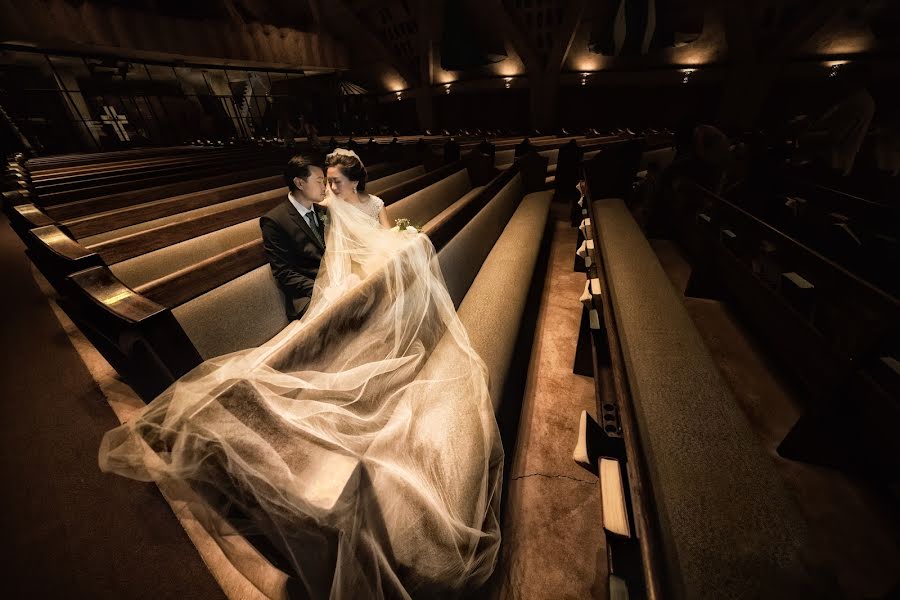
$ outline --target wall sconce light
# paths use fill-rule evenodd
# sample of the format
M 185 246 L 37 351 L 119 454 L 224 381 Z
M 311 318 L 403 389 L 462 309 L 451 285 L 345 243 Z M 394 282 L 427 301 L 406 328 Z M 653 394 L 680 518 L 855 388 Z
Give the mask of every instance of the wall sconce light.
M 581 74 L 581 79 L 580 83 L 582 86 L 586 86 L 587 80 L 589 74 L 585 72 Z
M 512 77 L 507 77 L 505 78 L 504 79 L 504 87 L 508 90 L 511 86 Z
M 683 77 L 682 82 L 683 84 L 687 84 L 692 73 L 696 72 L 695 71 L 694 69 L 685 69 L 681 72 L 683 72 Z
M 397 101 L 401 101 L 402 99 L 402 93 L 403 92 L 400 91 L 396 92 L 396 97 Z
M 451 85 L 452 84 L 448 83 L 444 85 L 445 89 L 445 93 L 447 94 L 450 94 L 451 89 Z
M 833 61 L 825 64 L 830 68 L 828 76 L 830 78 L 836 77 L 843 66 L 849 62 L 847 61 Z

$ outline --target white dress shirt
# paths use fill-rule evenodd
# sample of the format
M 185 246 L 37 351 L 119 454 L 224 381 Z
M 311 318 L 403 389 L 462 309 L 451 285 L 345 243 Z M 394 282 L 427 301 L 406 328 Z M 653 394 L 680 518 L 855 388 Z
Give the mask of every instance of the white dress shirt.
M 288 198 L 291 203 L 299 213 L 304 220 L 309 223 L 308 213 L 312 213 L 314 226 L 318 228 L 319 219 L 315 212 L 313 204 L 309 209 L 304 206 L 294 198 L 290 192 L 288 194 Z

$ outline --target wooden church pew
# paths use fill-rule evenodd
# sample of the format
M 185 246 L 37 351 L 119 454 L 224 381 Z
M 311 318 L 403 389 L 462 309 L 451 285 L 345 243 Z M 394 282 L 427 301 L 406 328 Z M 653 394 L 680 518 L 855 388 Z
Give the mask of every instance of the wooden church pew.
M 259 335 L 266 334 L 265 322 L 274 325 L 285 319 L 282 300 L 265 258 L 258 223 L 252 219 L 113 265 L 92 267 L 68 277 L 72 283 L 70 298 L 62 298 L 66 309 L 86 334 L 116 368 L 144 397 L 160 392 L 159 383 L 171 381 L 174 373 L 182 373 L 193 366 L 196 357 L 214 355 L 217 350 L 230 351 L 232 340 L 212 336 L 221 328 L 207 329 L 206 316 L 198 321 L 190 316 L 202 307 L 209 307 L 204 301 L 193 302 L 196 298 L 230 294 L 230 290 L 261 285 L 276 287 L 252 302 L 274 303 L 279 307 L 260 324 Z M 189 348 L 178 352 L 155 349 L 157 343 L 168 344 L 167 340 Z M 136 347 L 129 341 L 149 327 L 148 340 Z M 158 339 L 154 337 L 159 320 L 163 329 L 175 329 Z M 246 331 L 248 324 L 236 322 L 232 333 Z M 149 353 L 145 359 L 136 360 L 137 351 Z M 185 331 L 176 326 L 176 318 L 185 322 Z M 451 204 L 451 199 L 437 204 L 432 210 L 440 210 L 440 204 Z M 435 187 L 434 194 L 447 193 L 446 189 Z M 193 339 L 193 344 L 184 345 L 185 339 Z M 105 299 L 115 298 L 115 303 L 108 304 Z M 428 196 L 422 196 L 421 202 L 428 202 Z
M 827 256 L 850 271 L 895 295 L 900 293 L 900 279 L 896 275 L 900 265 L 900 208 L 858 197 L 805 180 L 787 176 L 782 192 L 775 198 L 768 199 L 769 205 L 756 212 L 754 203 L 748 203 L 751 212 Z
M 211 155 L 207 153 L 202 155 L 196 152 L 191 153 L 181 152 L 169 152 L 165 155 L 154 154 L 152 158 L 146 159 L 141 158 L 141 154 L 136 154 L 127 161 L 110 161 L 106 158 L 107 153 L 99 153 L 91 154 L 91 160 L 76 167 L 62 167 L 39 170 L 26 165 L 33 165 L 36 159 L 31 159 L 27 161 L 11 160 L 4 175 L 4 185 L 12 184 L 21 189 L 29 192 L 34 196 L 38 187 L 65 175 L 72 176 L 85 169 L 96 170 L 107 173 L 113 173 L 118 166 L 129 167 L 143 164 L 149 161 L 165 160 L 170 161 L 180 161 L 186 164 L 195 161 L 208 159 Z
M 180 201 L 196 208 L 205 204 L 267 189 L 278 181 L 277 167 L 272 166 L 256 169 L 235 171 L 211 177 L 187 178 L 176 183 L 96 198 L 42 207 L 32 203 L 11 207 L 7 212 L 13 227 L 27 243 L 24 233 L 33 228 L 52 224 L 61 227 L 75 239 L 108 230 L 120 219 L 124 227 L 145 220 L 144 215 L 150 218 L 171 214 L 171 210 L 176 210 Z
M 230 157 L 198 165 L 185 165 L 137 175 L 111 175 L 107 177 L 56 185 L 50 185 L 36 189 L 40 205 L 48 205 L 93 198 L 181 181 L 187 175 L 194 177 L 212 176 L 238 170 L 268 166 L 281 167 L 289 156 L 283 151 L 271 153 L 261 153 L 251 156 Z
M 895 392 L 900 382 L 900 373 L 883 367 L 900 355 L 900 301 L 738 207 L 685 179 L 676 188 L 678 206 L 673 220 L 679 241 L 687 252 L 694 268 L 688 292 L 698 294 L 725 294 L 746 317 L 779 360 L 798 380 L 809 399 L 805 414 L 783 442 L 779 451 L 786 456 L 858 469 L 879 479 L 900 473 L 900 446 L 894 433 L 885 425 L 900 416 L 900 400 Z M 854 426 L 830 439 L 830 429 L 837 428 L 848 411 L 853 416 Z
M 134 173 L 158 169 L 190 162 L 198 164 L 228 156 L 239 156 L 249 154 L 257 149 L 248 147 L 245 148 L 209 149 L 202 153 L 198 152 L 187 154 L 183 153 L 145 158 L 136 158 L 127 160 L 102 162 L 46 169 L 29 173 L 33 182 L 38 183 L 64 182 L 81 178 L 90 178 L 113 172 L 126 173 Z
M 88 187 L 91 182 L 112 176 L 136 176 L 154 172 L 164 173 L 169 169 L 193 165 L 200 166 L 219 161 L 253 157 L 257 155 L 270 155 L 277 149 L 245 147 L 210 150 L 204 153 L 180 154 L 172 156 L 105 163 L 84 165 L 43 171 L 29 174 L 32 186 L 38 192 L 50 186 L 73 186 Z
M 604 507 L 623 506 L 627 513 L 619 519 L 603 515 L 610 551 L 611 585 L 627 585 L 630 597 L 819 597 L 828 590 L 812 580 L 805 561 L 811 543 L 806 525 L 775 467 L 773 459 L 764 452 L 708 352 L 681 299 L 669 281 L 650 246 L 621 199 L 603 199 L 591 194 L 599 182 L 587 173 L 588 236 L 592 241 L 588 306 L 593 310 L 591 335 L 599 414 L 604 417 L 595 445 L 600 455 Z M 612 370 L 613 391 L 604 393 L 599 372 Z
M 593 147 L 581 158 L 584 170 L 594 173 L 604 173 L 596 178 L 595 189 L 602 183 L 603 187 L 594 193 L 605 197 L 629 198 L 646 145 L 646 140 L 641 138 L 615 140 L 599 147 Z M 571 196 L 570 215 L 571 224 L 575 226 L 582 221 L 582 207 L 577 204 L 577 195 Z
M 550 159 L 550 166 L 555 167 L 557 153 L 558 149 L 571 140 L 578 140 L 584 138 L 575 138 L 571 137 L 563 138 L 556 138 L 554 137 L 535 140 L 530 138 L 530 143 L 538 153 Z M 498 147 L 495 154 L 495 165 L 499 168 L 507 168 L 514 162 L 517 143 L 514 145 L 509 144 L 504 147 Z
M 618 135 L 611 136 L 590 136 L 580 139 L 574 139 L 562 145 L 557 160 L 557 175 L 561 168 L 563 174 L 562 183 L 570 183 L 574 186 L 581 174 L 580 164 L 581 160 L 588 160 L 609 144 L 626 139 Z M 561 178 L 557 177 L 558 183 Z
M 523 376 L 511 368 L 521 349 L 516 342 L 529 336 L 533 323 L 527 318 L 528 300 L 540 295 L 531 293 L 536 271 L 548 221 L 551 192 L 527 193 L 513 168 L 501 174 L 487 186 L 493 191 L 470 220 L 448 237 L 449 242 L 437 250 L 443 272 L 452 274 L 447 284 L 474 347 L 490 371 L 489 390 L 498 420 L 503 422 L 505 413 L 512 417 L 521 409 L 521 394 L 516 392 L 515 380 Z M 266 429 L 272 448 L 292 448 L 283 454 L 286 464 L 299 480 L 308 483 L 297 488 L 323 491 L 312 501 L 323 510 L 323 519 L 339 518 L 340 499 L 357 493 L 359 458 L 311 440 L 301 439 L 277 426 L 251 386 L 239 380 L 227 386 L 205 407 L 221 422 L 271 422 L 274 426 Z M 289 324 L 268 341 L 266 348 L 255 356 L 257 366 L 291 371 L 319 359 L 335 349 L 328 342 L 336 337 L 322 332 L 352 331 L 355 320 L 346 317 L 365 313 L 369 298 L 382 292 L 385 283 L 383 271 L 374 273 L 297 333 L 297 323 Z M 458 461 L 474 460 L 471 465 L 458 464 L 460 477 L 446 483 L 453 486 L 450 498 L 456 499 L 455 512 L 465 518 L 475 504 L 470 499 L 478 492 L 477 479 L 483 471 L 483 455 L 477 452 L 466 453 L 465 448 L 458 453 Z M 415 526 L 386 532 L 395 551 L 392 560 L 400 568 L 424 581 L 434 578 L 427 564 L 419 561 L 410 537 L 429 526 L 425 522 Z M 466 438 L 477 421 L 465 406 L 451 407 L 434 406 L 445 426 L 430 439 L 437 446 Z M 439 340 L 415 376 L 420 379 L 439 377 L 446 362 L 442 358 L 444 343 Z M 331 477 L 326 494 L 319 477 L 306 467 L 311 461 L 319 467 L 326 464 Z M 505 289 L 504 303 L 497 302 L 497 283 Z M 403 275 L 412 279 L 419 274 L 410 271 Z M 377 480 L 372 491 L 381 494 Z M 218 499 L 209 499 L 215 507 Z
M 8 213 L 14 228 L 27 230 L 37 226 L 56 224 L 76 239 L 114 229 L 114 225 L 126 226 L 221 201 L 280 187 L 284 183 L 280 173 L 284 166 L 274 166 L 246 171 L 236 171 L 223 175 L 195 179 L 190 178 L 171 184 L 121 194 L 45 207 L 37 207 L 32 204 L 18 206 Z M 389 185 L 388 175 L 397 176 L 410 163 L 380 163 L 371 166 L 368 170 L 371 179 L 379 179 L 379 185 Z
M 187 155 L 192 153 L 209 151 L 210 148 L 186 145 L 155 148 L 147 148 L 87 153 L 61 154 L 31 158 L 24 161 L 25 166 L 32 172 L 37 172 L 49 169 L 86 164 L 129 160 L 137 158 L 149 158 L 177 154 L 183 154 Z
M 231 227 L 238 237 L 233 239 L 246 241 L 246 235 L 252 235 L 252 228 L 241 229 L 238 225 L 265 212 L 283 200 L 286 193 L 281 175 L 234 185 L 211 189 L 126 208 L 85 218 L 67 221 L 59 225 L 47 225 L 31 229 L 25 237 L 30 256 L 43 275 L 60 291 L 64 277 L 78 270 L 97 265 L 113 265 L 192 238 Z M 403 165 L 374 165 L 373 173 L 389 173 Z M 79 230 L 89 235 L 76 237 L 71 234 Z

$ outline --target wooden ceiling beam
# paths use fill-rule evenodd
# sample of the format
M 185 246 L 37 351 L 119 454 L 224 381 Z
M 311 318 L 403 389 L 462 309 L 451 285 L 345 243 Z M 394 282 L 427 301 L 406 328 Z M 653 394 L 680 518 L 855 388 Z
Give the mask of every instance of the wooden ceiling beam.
M 855 4 L 854 0 L 821 0 L 798 21 L 786 30 L 781 32 L 775 41 L 764 54 L 768 57 L 773 58 L 782 57 L 788 54 L 810 39 L 817 33 L 840 16 L 845 9 Z
M 542 66 L 537 52 L 530 40 L 515 23 L 507 11 L 501 0 L 469 0 L 473 13 L 486 20 L 499 26 L 504 38 L 510 42 L 525 66 L 528 73 L 536 75 L 542 72 Z
M 558 73 L 564 65 L 587 6 L 587 0 L 572 0 L 566 3 L 566 11 L 562 20 L 555 28 L 553 35 L 553 46 L 544 69 L 548 73 Z
M 434 81 L 434 41 L 437 37 L 437 33 L 442 30 L 442 13 L 437 10 L 442 4 L 429 0 L 417 0 L 415 7 L 414 16 L 418 29 L 416 42 L 418 47 L 420 83 L 424 86 L 430 86 Z
M 320 17 L 330 25 L 330 29 L 346 43 L 356 48 L 357 52 L 377 56 L 397 72 L 407 83 L 411 88 L 419 85 L 419 78 L 413 73 L 408 68 L 370 27 L 359 18 L 356 7 L 352 8 L 343 0 L 328 0 L 319 5 L 321 12 Z

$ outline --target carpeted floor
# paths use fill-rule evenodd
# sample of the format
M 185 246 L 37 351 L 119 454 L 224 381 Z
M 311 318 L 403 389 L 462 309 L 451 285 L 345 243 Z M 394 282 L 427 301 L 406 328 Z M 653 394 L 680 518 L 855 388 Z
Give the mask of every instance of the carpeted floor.
M 0 379 L 0 525 L 6 536 L 3 566 L 3 596 L 10 598 L 85 598 L 98 599 L 220 598 L 224 597 L 156 486 L 102 474 L 97 467 L 97 449 L 103 433 L 119 424 L 34 280 L 21 242 L 2 217 L 0 221 L 0 269 L 5 290 L 0 301 L 0 346 L 4 351 Z
M 575 375 L 572 371 L 582 307 L 579 298 L 584 289 L 585 275 L 573 271 L 576 231 L 568 224 L 568 206 L 553 203 L 553 235 L 538 316 L 512 467 L 504 483 L 507 502 L 503 520 L 501 555 L 493 583 L 493 597 L 505 600 L 607 598 L 607 562 L 605 536 L 602 528 L 600 491 L 597 478 L 575 464 L 571 455 L 577 439 L 581 410 L 587 410 L 596 417 L 593 378 Z

